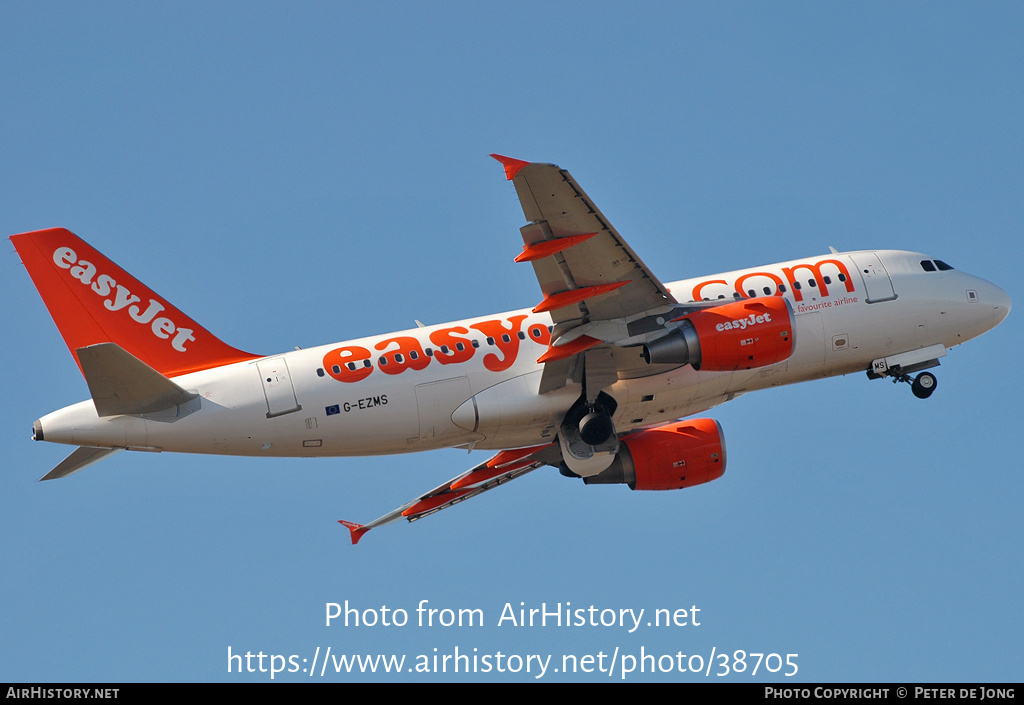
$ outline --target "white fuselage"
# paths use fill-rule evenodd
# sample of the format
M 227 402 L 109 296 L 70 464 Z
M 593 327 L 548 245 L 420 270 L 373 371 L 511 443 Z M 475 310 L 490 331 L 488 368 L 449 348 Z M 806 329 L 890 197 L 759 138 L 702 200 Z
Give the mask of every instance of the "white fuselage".
M 39 420 L 46 440 L 83 446 L 258 456 L 348 456 L 399 453 L 454 446 L 499 449 L 539 445 L 553 440 L 565 412 L 580 395 L 580 385 L 573 384 L 539 395 L 543 365 L 536 361 L 548 348 L 550 316 L 526 309 L 286 353 L 174 377 L 176 384 L 200 395 L 195 402 L 157 414 L 99 417 L 91 400 L 56 411 Z M 921 267 L 930 257 L 908 252 L 882 251 L 834 254 L 667 284 L 678 302 L 770 295 L 787 297 L 796 316 L 795 347 L 790 359 L 761 368 L 731 372 L 696 371 L 688 365 L 656 371 L 636 362 L 635 377 L 628 372 L 603 390 L 618 402 L 613 419 L 618 433 L 698 413 L 747 391 L 869 369 L 873 360 L 931 346 L 953 347 L 994 327 L 1009 313 L 1009 297 L 992 283 L 959 271 Z M 627 347 L 615 355 L 633 355 Z

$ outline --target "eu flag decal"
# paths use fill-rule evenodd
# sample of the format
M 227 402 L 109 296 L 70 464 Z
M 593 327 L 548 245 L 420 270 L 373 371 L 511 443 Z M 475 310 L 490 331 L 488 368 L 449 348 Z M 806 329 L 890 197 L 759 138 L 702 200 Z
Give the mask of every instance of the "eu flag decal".
M 326 415 L 328 416 L 335 415 L 340 413 L 340 406 L 336 404 L 329 406 L 325 407 Z

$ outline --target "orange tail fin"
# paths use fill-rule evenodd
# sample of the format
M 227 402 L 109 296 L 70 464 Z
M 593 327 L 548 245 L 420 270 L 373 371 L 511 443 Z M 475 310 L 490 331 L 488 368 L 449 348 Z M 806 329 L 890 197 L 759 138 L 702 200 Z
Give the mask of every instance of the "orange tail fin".
M 77 350 L 94 344 L 113 342 L 164 375 L 169 377 L 258 357 L 227 345 L 68 230 L 58 228 L 13 235 L 11 239 L 59 330 L 80 368 Z

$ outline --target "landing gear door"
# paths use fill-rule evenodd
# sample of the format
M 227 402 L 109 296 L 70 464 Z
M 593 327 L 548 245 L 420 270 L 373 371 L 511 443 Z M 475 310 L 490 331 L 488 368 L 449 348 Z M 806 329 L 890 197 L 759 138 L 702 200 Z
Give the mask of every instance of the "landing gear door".
M 296 397 L 286 361 L 282 356 L 259 361 L 257 365 L 268 406 L 267 418 L 271 418 L 293 412 L 301 409 Z
M 866 303 L 875 303 L 897 299 L 891 279 L 875 252 L 857 252 L 849 255 L 859 271 L 867 292 Z

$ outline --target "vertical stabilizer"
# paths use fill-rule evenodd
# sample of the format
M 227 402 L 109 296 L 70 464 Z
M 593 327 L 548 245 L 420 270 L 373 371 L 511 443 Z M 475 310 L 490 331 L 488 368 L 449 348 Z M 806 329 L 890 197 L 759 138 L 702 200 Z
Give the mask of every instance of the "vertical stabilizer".
M 68 347 L 82 370 L 77 350 L 98 344 L 112 342 L 160 373 L 168 377 L 258 357 L 227 345 L 110 260 L 68 230 L 58 228 L 13 235 L 11 239 Z

